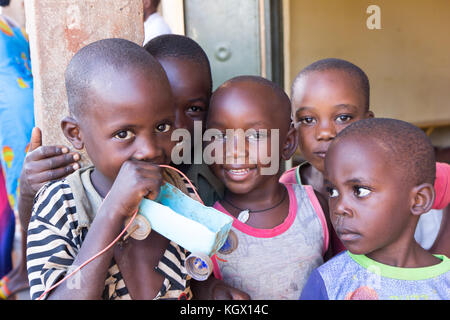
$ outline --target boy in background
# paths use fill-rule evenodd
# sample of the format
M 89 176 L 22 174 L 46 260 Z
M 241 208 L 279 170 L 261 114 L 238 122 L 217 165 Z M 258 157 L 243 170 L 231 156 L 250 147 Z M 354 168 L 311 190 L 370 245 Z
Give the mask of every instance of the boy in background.
M 170 28 L 162 16 L 158 13 L 157 9 L 160 2 L 160 0 L 143 0 L 144 14 L 144 32 L 145 36 L 143 45 L 147 44 L 150 40 L 160 35 L 165 34 L 170 34 L 172 33 Z
M 176 128 L 188 129 L 191 139 L 191 153 L 192 157 L 190 163 L 182 163 L 175 166 L 184 172 L 197 188 L 200 196 L 206 206 L 211 206 L 218 200 L 223 197 L 224 187 L 221 181 L 214 176 L 205 163 L 198 164 L 193 162 L 194 142 L 194 123 L 198 121 L 204 131 L 212 90 L 212 82 L 211 69 L 208 57 L 200 45 L 189 37 L 178 35 L 163 35 L 152 39 L 144 48 L 161 63 L 168 77 L 175 100 Z M 201 144 L 198 149 L 202 149 Z
M 324 159 L 329 146 L 338 133 L 351 123 L 363 119 L 374 117 L 374 113 L 370 110 L 370 86 L 368 77 L 362 69 L 352 63 L 341 59 L 329 58 L 316 61 L 299 72 L 292 84 L 291 95 L 292 115 L 293 121 L 299 135 L 299 147 L 305 161 L 298 166 L 286 172 L 282 177 L 282 181 L 295 181 L 301 184 L 310 185 L 322 194 L 326 195 L 323 176 L 324 170 Z M 436 163 L 436 200 L 432 209 L 441 209 L 446 207 L 450 200 L 450 165 L 443 163 Z M 332 230 L 331 237 L 334 254 L 344 249 Z M 436 243 L 441 248 L 446 246 L 444 237 L 440 236 Z M 435 239 L 436 235 L 431 235 L 427 237 Z M 421 219 L 418 224 L 426 223 Z M 439 230 L 439 226 L 433 228 Z

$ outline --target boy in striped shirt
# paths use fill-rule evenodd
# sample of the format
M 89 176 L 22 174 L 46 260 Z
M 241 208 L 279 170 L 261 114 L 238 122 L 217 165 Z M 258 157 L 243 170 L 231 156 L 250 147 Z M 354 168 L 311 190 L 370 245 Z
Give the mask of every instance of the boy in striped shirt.
M 32 298 L 73 299 L 191 299 L 190 279 L 183 264 L 187 251 L 154 231 L 145 239 L 140 241 L 128 238 L 96 258 L 71 278 L 52 290 L 50 288 L 72 270 L 106 247 L 120 234 L 126 220 L 135 213 L 143 197 L 155 199 L 164 180 L 183 188 L 183 182 L 180 177 L 161 170 L 158 164 L 168 164 L 174 143 L 171 138 L 175 120 L 173 98 L 167 76 L 159 63 L 141 47 L 129 41 L 121 39 L 105 39 L 93 43 L 80 50 L 72 59 L 66 71 L 66 85 L 70 114 L 61 123 L 65 135 L 77 151 L 85 148 L 94 166 L 81 169 L 61 180 L 48 183 L 37 193 L 28 230 L 27 245 L 27 266 Z

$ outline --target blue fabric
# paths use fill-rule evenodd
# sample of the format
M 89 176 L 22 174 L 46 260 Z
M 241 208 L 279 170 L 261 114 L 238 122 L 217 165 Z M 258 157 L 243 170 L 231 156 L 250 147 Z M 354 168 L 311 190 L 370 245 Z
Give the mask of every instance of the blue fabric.
M 5 172 L 7 193 L 11 206 L 16 209 L 18 190 L 18 181 L 34 124 L 33 97 L 33 82 L 31 70 L 31 62 L 29 52 L 29 44 L 25 34 L 20 28 L 11 28 L 4 19 L 0 18 L 0 140 L 1 164 Z
M 0 166 L 0 278 L 10 272 L 12 268 L 12 257 L 11 255 L 13 246 L 14 234 L 15 222 L 14 213 L 10 207 L 8 200 L 2 171 Z
M 308 279 L 308 280 L 303 289 L 301 295 L 299 299 L 302 300 L 329 300 L 324 281 L 323 280 L 316 268 L 315 270 L 313 270 Z

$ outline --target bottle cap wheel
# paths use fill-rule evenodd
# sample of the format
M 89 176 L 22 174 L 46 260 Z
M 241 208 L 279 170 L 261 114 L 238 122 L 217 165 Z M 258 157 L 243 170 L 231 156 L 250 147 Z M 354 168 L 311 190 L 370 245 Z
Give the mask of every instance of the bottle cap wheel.
M 139 240 L 143 240 L 148 237 L 151 231 L 151 225 L 149 221 L 143 216 L 139 214 L 137 214 L 132 224 L 129 228 L 128 230 L 131 230 L 136 229 L 129 235 L 134 239 Z
M 203 281 L 207 279 L 211 273 L 213 268 L 212 262 L 209 256 L 202 254 L 190 254 L 186 259 L 186 269 L 189 275 L 194 279 L 199 281 Z
M 224 244 L 218 251 L 221 254 L 225 255 L 230 254 L 234 251 L 235 251 L 238 245 L 238 240 L 237 236 L 233 230 L 230 230 L 227 238 Z

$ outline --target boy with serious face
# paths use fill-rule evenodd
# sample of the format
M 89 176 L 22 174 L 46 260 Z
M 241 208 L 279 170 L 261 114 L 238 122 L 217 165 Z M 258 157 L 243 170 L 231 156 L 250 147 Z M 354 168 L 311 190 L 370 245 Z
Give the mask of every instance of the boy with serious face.
M 421 247 L 414 239 L 414 232 L 420 216 L 430 210 L 435 200 L 435 192 L 433 186 L 435 178 L 435 166 L 434 151 L 428 138 L 420 129 L 408 123 L 394 119 L 374 118 L 355 122 L 339 133 L 330 146 L 325 159 L 325 184 L 329 197 L 329 210 L 333 226 L 347 250 L 313 271 L 302 293 L 301 299 L 449 299 L 450 271 L 450 262 L 445 255 L 433 255 Z
M 158 60 L 166 72 L 175 100 L 176 128 L 187 130 L 190 136 L 189 146 L 185 149 L 190 151 L 191 155 L 188 159 L 188 163 L 176 163 L 177 168 L 184 172 L 197 188 L 200 196 L 205 204 L 211 206 L 219 199 L 223 197 L 224 188 L 222 183 L 213 175 L 205 163 L 194 163 L 194 154 L 195 122 L 197 122 L 202 132 L 205 126 L 212 90 L 212 80 L 210 64 L 207 55 L 197 42 L 186 36 L 172 34 L 159 36 L 153 39 L 145 45 L 145 49 Z M 201 151 L 203 145 L 199 145 L 197 149 Z

